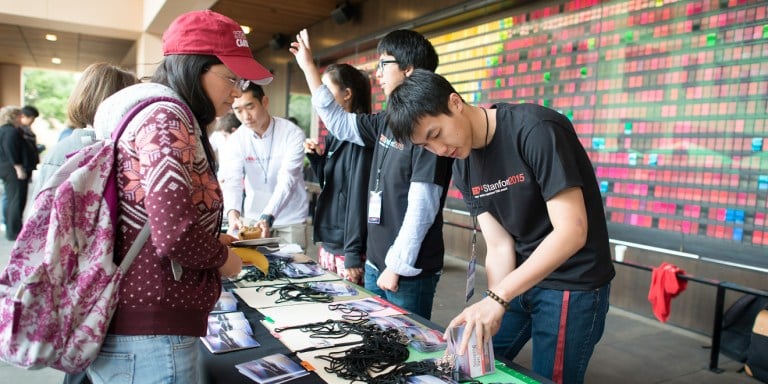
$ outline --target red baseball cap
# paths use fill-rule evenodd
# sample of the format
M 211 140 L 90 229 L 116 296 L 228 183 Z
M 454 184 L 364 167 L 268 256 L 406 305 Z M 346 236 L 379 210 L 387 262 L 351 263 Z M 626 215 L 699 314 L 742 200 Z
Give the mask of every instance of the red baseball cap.
M 218 13 L 208 10 L 189 12 L 181 15 L 175 19 L 164 33 L 162 38 L 164 55 L 185 54 L 214 55 L 230 70 L 242 78 L 261 85 L 265 85 L 271 82 L 273 77 L 270 72 L 254 59 L 249 47 L 247 38 L 240 25 L 230 18 Z

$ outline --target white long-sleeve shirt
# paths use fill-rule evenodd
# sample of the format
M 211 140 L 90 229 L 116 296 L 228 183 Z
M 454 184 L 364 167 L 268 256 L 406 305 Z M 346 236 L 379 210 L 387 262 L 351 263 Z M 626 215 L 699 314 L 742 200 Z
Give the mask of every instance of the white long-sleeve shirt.
M 224 196 L 224 209 L 225 215 L 231 210 L 237 210 L 244 218 L 257 219 L 263 214 L 270 214 L 275 217 L 274 226 L 281 226 L 305 223 L 308 212 L 308 198 L 303 176 L 304 142 L 306 136 L 300 128 L 286 119 L 273 116 L 274 122 L 261 137 L 248 127 L 242 126 L 236 130 L 219 150 L 220 160 L 218 177 Z

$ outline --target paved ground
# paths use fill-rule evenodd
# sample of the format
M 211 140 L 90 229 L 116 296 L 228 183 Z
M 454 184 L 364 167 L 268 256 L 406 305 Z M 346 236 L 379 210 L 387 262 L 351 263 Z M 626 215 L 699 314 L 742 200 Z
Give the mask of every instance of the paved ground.
M 718 383 L 727 384 L 759 383 L 739 372 L 741 365 L 721 356 L 720 365 L 725 371 L 718 375 L 706 369 L 709 360 L 708 337 L 690 332 L 612 307 L 609 314 L 605 333 L 595 352 L 586 376 L 586 383 L 609 383 L 636 384 L 655 383 L 683 384 Z M 444 326 L 464 307 L 467 262 L 460 258 L 447 255 L 445 269 L 438 286 L 438 290 L 433 309 L 433 321 Z M 0 362 L 0 383 L 14 383 L 33 384 L 60 383 L 64 377 L 61 372 L 50 369 L 27 371 Z M 13 243 L 6 240 L 3 232 L 0 237 L 0 266 L 5 266 Z M 476 278 L 476 298 L 486 288 L 485 269 L 479 266 Z M 526 368 L 531 366 L 531 349 L 529 343 L 515 361 Z M 317 254 L 313 246 L 306 253 L 313 256 Z

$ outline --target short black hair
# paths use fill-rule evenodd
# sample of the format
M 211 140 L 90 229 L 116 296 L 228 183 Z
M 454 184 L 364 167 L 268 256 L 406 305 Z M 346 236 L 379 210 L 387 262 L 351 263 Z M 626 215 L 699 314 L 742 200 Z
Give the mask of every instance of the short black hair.
M 451 84 L 443 77 L 433 72 L 416 68 L 410 76 L 405 77 L 403 83 L 396 87 L 389 96 L 387 110 L 387 123 L 395 139 L 399 141 L 410 140 L 413 134 L 413 125 L 425 116 L 452 115 L 448 105 L 451 93 L 457 93 Z
M 39 113 L 38 109 L 33 106 L 24 106 L 21 110 L 21 114 L 28 117 L 32 117 L 36 118 L 39 117 Z
M 152 77 L 152 82 L 163 84 L 175 90 L 188 105 L 203 130 L 216 119 L 216 110 L 214 104 L 208 97 L 202 86 L 201 76 L 213 66 L 222 63 L 217 57 L 209 55 L 171 55 L 165 56 Z
M 261 85 L 257 84 L 253 82 L 249 82 L 249 86 L 248 87 L 243 93 L 250 92 L 252 93 L 253 97 L 262 102 L 262 100 L 265 95 L 265 93 Z
M 394 56 L 401 70 L 404 70 L 411 66 L 415 69 L 424 69 L 434 72 L 439 64 L 439 59 L 434 47 L 428 39 L 416 31 L 402 29 L 393 31 L 384 36 L 380 41 L 377 48 L 378 54 L 386 54 Z

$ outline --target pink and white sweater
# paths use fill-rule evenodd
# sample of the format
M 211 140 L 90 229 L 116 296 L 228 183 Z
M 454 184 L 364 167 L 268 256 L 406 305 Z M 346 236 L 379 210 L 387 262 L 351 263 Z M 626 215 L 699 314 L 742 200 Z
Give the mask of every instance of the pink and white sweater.
M 157 102 L 142 110 L 127 127 L 118 144 L 118 185 L 120 193 L 120 215 L 116 243 L 116 260 L 121 260 L 146 221 L 150 222 L 151 236 L 121 282 L 119 303 L 108 333 L 122 335 L 172 335 L 205 336 L 207 317 L 220 295 L 221 283 L 218 268 L 227 260 L 227 248 L 216 238 L 219 213 L 223 205 L 222 194 L 214 172 L 210 167 L 200 140 L 202 132 L 197 122 L 183 108 L 172 102 Z M 118 119 L 135 104 L 149 96 L 169 96 L 180 99 L 170 88 L 157 84 L 139 84 L 120 91 L 102 103 L 96 116 L 96 127 L 115 126 L 99 123 L 99 118 Z M 184 268 L 180 281 L 174 280 L 171 268 L 172 259 Z M 109 132 L 96 132 L 104 138 Z

